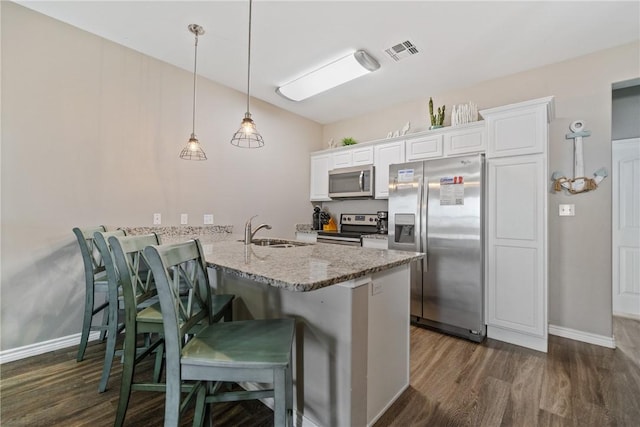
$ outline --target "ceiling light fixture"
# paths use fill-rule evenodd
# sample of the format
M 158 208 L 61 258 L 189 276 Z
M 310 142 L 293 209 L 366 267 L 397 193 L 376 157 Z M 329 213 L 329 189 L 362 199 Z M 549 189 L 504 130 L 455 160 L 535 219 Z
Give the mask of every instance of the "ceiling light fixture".
M 243 148 L 259 148 L 265 145 L 263 138 L 257 130 L 254 122 L 251 118 L 250 110 L 249 106 L 250 102 L 250 77 L 251 43 L 251 33 L 252 11 L 252 0 L 249 0 L 249 20 L 248 43 L 248 61 L 247 84 L 247 109 L 239 130 L 234 135 L 231 141 L 232 145 Z
M 300 101 L 369 73 L 378 69 L 380 65 L 373 57 L 363 50 L 358 50 L 321 67 L 288 83 L 277 88 L 275 92 L 288 99 L 294 101 Z
M 206 160 L 207 158 L 195 134 L 196 99 L 196 82 L 197 76 L 196 72 L 197 60 L 197 56 L 198 36 L 203 35 L 205 30 L 200 26 L 196 24 L 190 24 L 187 29 L 195 35 L 195 49 L 194 62 L 193 85 L 193 96 L 192 119 L 192 132 L 187 144 L 180 154 L 180 159 L 191 160 Z

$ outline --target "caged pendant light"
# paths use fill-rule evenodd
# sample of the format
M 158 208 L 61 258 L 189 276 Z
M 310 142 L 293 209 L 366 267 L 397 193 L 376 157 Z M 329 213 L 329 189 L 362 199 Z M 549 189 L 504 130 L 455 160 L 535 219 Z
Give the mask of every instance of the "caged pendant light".
M 249 9 L 248 54 L 247 90 L 247 109 L 239 130 L 234 135 L 231 141 L 232 145 L 243 148 L 259 148 L 264 146 L 264 140 L 257 130 L 254 122 L 251 117 L 249 106 L 250 100 L 250 78 L 251 40 L 251 34 L 252 0 L 249 0 Z
M 193 95 L 192 118 L 192 132 L 186 146 L 183 149 L 180 154 L 180 158 L 186 160 L 206 160 L 207 158 L 195 134 L 196 99 L 196 82 L 197 76 L 196 72 L 197 62 L 197 56 L 198 36 L 203 35 L 205 30 L 200 26 L 196 24 L 190 24 L 187 29 L 195 35 L 195 46 L 193 84 Z

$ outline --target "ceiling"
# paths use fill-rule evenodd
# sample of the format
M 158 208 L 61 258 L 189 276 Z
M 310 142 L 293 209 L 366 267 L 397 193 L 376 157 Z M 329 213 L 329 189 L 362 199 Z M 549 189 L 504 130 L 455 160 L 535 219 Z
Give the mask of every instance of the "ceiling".
M 489 2 L 481 1 L 285 1 L 255 0 L 253 6 L 251 77 L 252 96 L 323 124 L 337 121 L 435 94 L 575 57 L 640 39 L 640 2 L 592 1 Z M 198 74 L 229 87 L 246 92 L 248 1 L 16 1 L 24 6 L 186 70 L 193 71 L 193 35 L 186 29 L 189 24 L 196 23 L 204 27 L 206 34 L 200 37 L 198 48 Z M 381 66 L 377 71 L 301 102 L 289 101 L 276 94 L 276 87 L 356 49 L 364 49 L 378 60 Z M 385 53 L 385 49 L 407 40 L 411 41 L 420 53 L 395 62 Z

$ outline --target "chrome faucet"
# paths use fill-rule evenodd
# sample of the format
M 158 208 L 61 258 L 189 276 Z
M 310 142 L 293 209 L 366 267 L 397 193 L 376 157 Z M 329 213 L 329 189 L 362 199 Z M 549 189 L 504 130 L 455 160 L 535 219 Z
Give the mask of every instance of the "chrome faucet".
M 247 245 L 251 244 L 254 236 L 260 229 L 265 228 L 269 230 L 273 228 L 268 224 L 260 224 L 252 233 L 252 227 L 251 223 L 252 219 L 259 215 L 255 215 L 248 219 L 245 225 L 244 236 L 244 244 Z

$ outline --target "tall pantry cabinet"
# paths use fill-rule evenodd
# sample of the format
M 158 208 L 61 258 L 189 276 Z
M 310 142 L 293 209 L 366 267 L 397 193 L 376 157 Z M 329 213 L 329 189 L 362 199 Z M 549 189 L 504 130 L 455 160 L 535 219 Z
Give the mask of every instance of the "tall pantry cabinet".
M 485 284 L 487 336 L 499 340 L 546 352 L 548 334 L 547 330 L 548 266 L 547 228 L 548 148 L 548 124 L 554 117 L 554 101 L 553 96 L 480 111 L 486 122 L 488 137 L 488 143 L 486 155 L 487 179 L 487 204 L 486 251 L 487 267 Z

